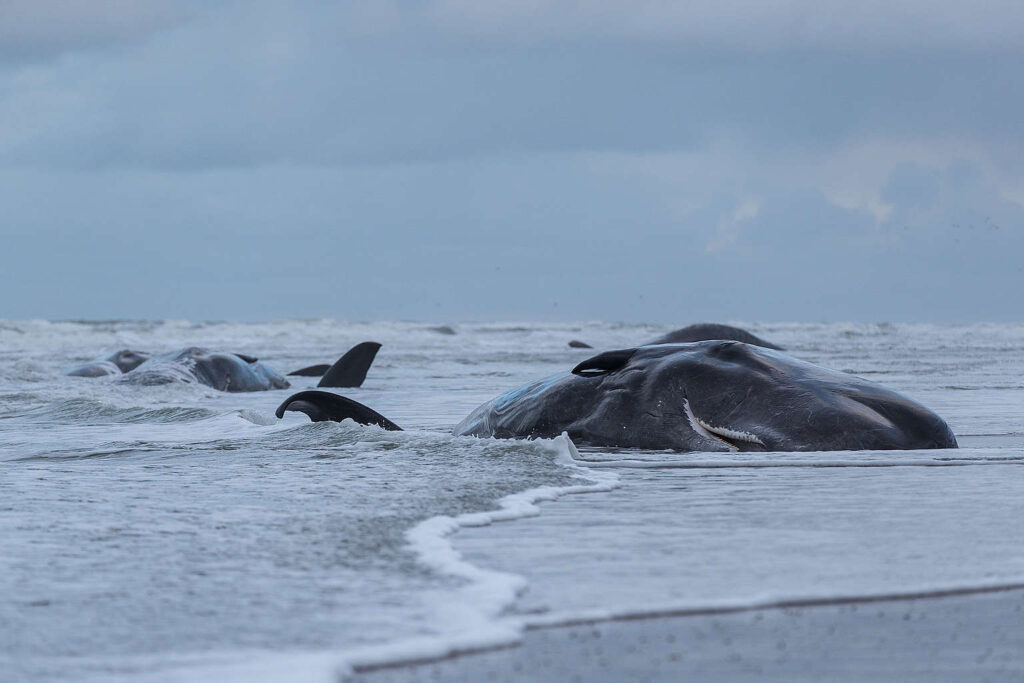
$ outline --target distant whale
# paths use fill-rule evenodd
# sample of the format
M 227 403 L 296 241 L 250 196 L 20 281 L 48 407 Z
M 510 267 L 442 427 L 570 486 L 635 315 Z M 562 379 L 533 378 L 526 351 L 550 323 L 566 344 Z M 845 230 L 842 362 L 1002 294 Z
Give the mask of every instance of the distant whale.
M 565 431 L 579 445 L 688 451 L 807 451 L 957 448 L 956 438 L 942 418 L 911 399 L 876 383 L 796 359 L 778 351 L 735 341 L 712 341 L 644 346 L 598 354 L 565 373 L 528 384 L 480 406 L 454 428 L 454 434 L 501 438 L 551 438 Z M 362 424 L 375 424 L 386 429 L 400 429 L 396 424 L 362 404 L 327 392 L 307 391 L 292 395 L 276 409 L 279 418 L 287 411 L 301 411 L 315 421 L 352 419 Z
M 647 343 L 646 345 L 694 342 L 716 340 L 730 340 L 742 342 L 769 349 L 782 350 L 782 347 L 762 339 L 743 329 L 728 325 L 712 323 L 699 323 L 675 330 Z
M 140 385 L 156 385 L 176 382 L 199 383 L 222 391 L 233 392 L 246 392 L 288 388 L 290 384 L 276 372 L 262 364 L 255 358 L 238 354 L 212 351 L 198 347 L 189 347 L 184 349 L 152 357 L 134 370 L 124 375 L 120 381 Z
M 90 377 L 126 374 L 123 382 L 144 385 L 155 385 L 176 382 L 197 382 L 223 391 L 242 392 L 289 388 L 289 382 L 273 370 L 261 364 L 256 357 L 238 353 L 214 352 L 198 347 L 188 348 L 153 357 L 148 353 L 126 350 L 119 351 L 68 371 L 67 375 Z M 363 342 L 353 347 L 332 365 L 318 365 L 295 371 L 289 375 L 324 376 L 317 386 L 328 387 L 360 387 L 381 345 L 374 342 Z
M 149 353 L 127 349 L 123 349 L 66 371 L 65 376 L 94 377 L 123 374 L 133 370 L 151 357 Z
M 783 350 L 781 347 L 758 337 L 743 329 L 728 325 L 713 323 L 699 323 L 675 330 L 645 344 L 649 345 L 675 343 L 684 343 L 715 340 L 729 340 L 738 341 L 770 349 Z M 577 340 L 571 340 L 568 345 L 572 348 L 592 348 L 590 344 Z

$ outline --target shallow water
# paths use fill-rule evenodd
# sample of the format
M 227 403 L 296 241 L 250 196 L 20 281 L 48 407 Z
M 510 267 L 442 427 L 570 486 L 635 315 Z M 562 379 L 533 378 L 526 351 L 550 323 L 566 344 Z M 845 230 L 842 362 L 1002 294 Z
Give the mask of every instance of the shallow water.
M 597 450 L 576 454 L 561 440 L 526 443 L 451 437 L 447 430 L 478 404 L 522 383 L 569 367 L 595 352 L 567 348 L 567 340 L 580 337 L 599 349 L 631 346 L 667 331 L 668 327 L 597 324 L 461 324 L 453 336 L 416 323 L 346 323 L 316 320 L 256 323 L 0 321 L 0 665 L 10 680 L 153 679 L 320 679 L 353 664 L 444 652 L 446 647 L 508 639 L 525 622 L 709 604 L 738 604 L 790 597 L 829 597 L 1024 581 L 1024 325 L 785 324 L 747 326 L 801 358 L 861 375 L 905 392 L 945 416 L 962 444 L 960 451 L 802 454 L 682 454 Z M 120 347 L 161 352 L 193 344 L 254 355 L 280 372 L 333 360 L 352 344 L 371 339 L 384 344 L 363 388 L 345 392 L 411 430 L 400 433 L 272 415 L 286 391 L 227 395 L 198 385 L 131 386 L 112 380 L 63 377 L 61 370 Z M 581 492 L 535 509 L 528 503 L 566 491 Z M 508 523 L 477 515 L 503 505 Z M 294 390 L 315 385 L 315 378 L 292 378 Z

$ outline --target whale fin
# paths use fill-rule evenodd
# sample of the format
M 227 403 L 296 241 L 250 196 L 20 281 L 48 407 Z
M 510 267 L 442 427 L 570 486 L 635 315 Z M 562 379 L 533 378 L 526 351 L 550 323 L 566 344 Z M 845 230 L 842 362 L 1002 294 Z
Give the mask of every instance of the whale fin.
M 245 354 L 236 353 L 232 354 L 239 358 L 247 363 L 254 363 L 258 361 L 256 357 Z
M 331 366 L 327 364 L 319 364 L 299 369 L 288 373 L 288 376 L 299 376 L 322 377 Z
M 317 386 L 322 387 L 359 387 L 365 379 L 368 370 L 382 344 L 374 342 L 363 342 L 353 347 L 328 369 Z
M 593 348 L 593 346 L 582 341 L 573 339 L 567 343 L 570 348 Z
M 636 348 L 604 352 L 581 362 L 572 370 L 572 374 L 587 377 L 603 375 L 616 371 L 625 366 L 636 352 Z
M 276 410 L 276 416 L 281 419 L 286 411 L 295 411 L 305 413 L 313 422 L 330 421 L 338 422 L 349 418 L 362 425 L 375 425 L 390 431 L 403 431 L 400 427 L 375 411 L 364 405 L 343 396 L 323 391 L 309 390 L 294 394 L 283 402 Z

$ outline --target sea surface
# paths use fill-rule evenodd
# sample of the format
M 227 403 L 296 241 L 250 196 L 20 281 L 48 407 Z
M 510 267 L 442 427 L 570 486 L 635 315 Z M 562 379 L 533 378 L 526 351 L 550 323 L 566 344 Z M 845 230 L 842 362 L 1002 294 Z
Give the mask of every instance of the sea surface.
M 4 681 L 331 681 L 355 668 L 516 641 L 526 626 L 699 609 L 1024 585 L 1024 325 L 814 324 L 740 324 L 803 359 L 881 382 L 918 400 L 946 418 L 961 443 L 958 451 L 791 453 L 674 453 L 575 448 L 568 440 L 502 441 L 451 436 L 449 429 L 482 402 L 533 379 L 567 369 L 596 351 L 567 348 L 569 339 L 584 339 L 598 350 L 634 346 L 680 325 L 462 323 L 444 327 L 420 323 L 313 320 L 253 324 L 173 321 L 50 322 L 0 320 L 0 677 Z M 341 391 L 386 415 L 408 431 L 394 433 L 347 423 L 310 423 L 303 414 L 273 415 L 289 392 L 315 386 L 316 378 L 293 378 L 291 390 L 228 395 L 194 383 L 147 386 L 61 375 L 65 369 L 122 347 L 160 353 L 191 345 L 252 355 L 281 372 L 334 360 L 352 345 L 368 339 L 384 344 L 362 388 Z

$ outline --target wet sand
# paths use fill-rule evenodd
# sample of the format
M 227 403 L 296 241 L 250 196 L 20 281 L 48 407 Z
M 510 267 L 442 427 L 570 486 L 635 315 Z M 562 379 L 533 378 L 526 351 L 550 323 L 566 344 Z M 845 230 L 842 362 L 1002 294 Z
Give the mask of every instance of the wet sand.
M 361 672 L 348 679 L 360 683 L 392 683 L 416 681 L 473 682 L 510 681 L 555 682 L 784 681 L 915 681 L 997 682 L 1024 681 L 1024 589 L 968 595 L 754 610 L 725 614 L 633 619 L 528 630 L 521 645 L 431 662 Z

